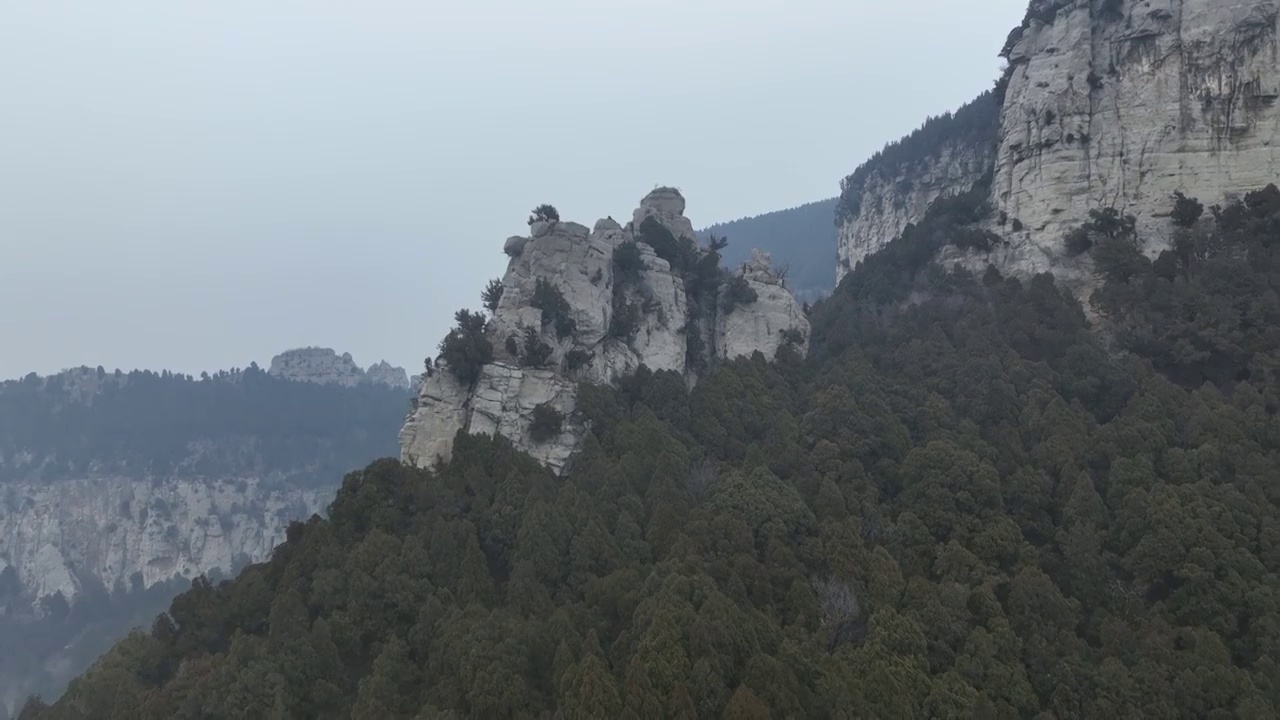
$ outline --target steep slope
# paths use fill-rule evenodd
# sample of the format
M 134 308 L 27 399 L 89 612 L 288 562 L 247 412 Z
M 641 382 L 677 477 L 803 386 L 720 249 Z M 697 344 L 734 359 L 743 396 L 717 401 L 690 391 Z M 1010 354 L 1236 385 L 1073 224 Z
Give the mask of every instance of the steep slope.
M 836 257 L 837 231 L 832 224 L 837 202 L 834 198 L 782 210 L 712 225 L 697 233 L 705 243 L 710 236 L 728 238 L 729 244 L 722 252 L 726 264 L 731 267 L 746 263 L 750 258 L 751 248 L 769 252 L 776 267 L 786 269 L 786 284 L 799 300 L 814 301 L 831 292 L 836 281 L 833 265 Z
M 887 243 L 909 222 L 918 222 L 937 195 L 964 192 L 989 177 L 990 228 L 1002 241 L 975 251 L 974 268 L 991 261 L 1006 271 L 1027 275 L 1050 270 L 1085 293 L 1094 289 L 1088 257 L 1075 258 L 1063 247 L 1066 234 L 1090 219 L 1090 211 L 1113 208 L 1122 215 L 1134 215 L 1150 258 L 1172 245 L 1173 229 L 1168 212 L 1176 191 L 1214 205 L 1264 187 L 1275 179 L 1276 142 L 1280 137 L 1280 56 L 1276 45 L 1278 5 L 1272 0 L 1033 0 L 1023 25 L 1013 31 L 1002 53 L 1010 64 L 996 91 L 975 104 L 999 103 L 999 113 L 969 111 L 979 123 L 939 121 L 927 138 L 907 139 L 918 162 L 894 162 L 889 152 L 846 181 L 840 235 L 842 266 L 847 270 L 868 253 Z
M 691 222 L 684 216 L 685 200 L 675 188 L 657 188 L 644 198 L 625 227 L 610 218 L 598 221 L 593 229 L 553 217 L 531 221 L 531 236 L 509 238 L 504 249 L 511 258 L 506 275 L 485 291 L 492 319 L 461 311 L 458 326 L 441 345 L 441 354 L 422 380 L 414 408 L 400 433 L 403 460 L 426 468 L 448 457 L 458 431 L 501 435 L 558 472 L 565 470 L 587 431 L 576 408 L 579 383 L 610 384 L 644 367 L 656 371 L 672 371 L 692 384 L 720 360 L 761 353 L 770 360 L 785 346 L 804 352 L 808 343 L 809 324 L 797 301 L 771 267 L 768 253 L 757 252 L 739 270 L 728 272 L 719 267 L 719 246 L 699 248 Z
M 33 691 L 56 696 L 64 683 L 137 623 L 145 624 L 197 575 L 232 573 L 250 562 L 264 560 L 283 539 L 287 523 L 323 511 L 341 472 L 395 452 L 394 431 L 406 403 L 405 392 L 370 383 L 351 388 L 284 381 L 252 367 L 199 380 L 169 373 L 114 373 L 86 368 L 0 384 L 0 646 L 25 648 L 22 654 L 0 653 L 0 709 L 7 711 Z
M 811 353 L 724 362 L 691 389 L 679 373 L 640 371 L 612 388 L 585 387 L 577 400 L 588 430 L 579 461 L 560 479 L 502 438 L 459 435 L 450 462 L 426 471 L 385 460 L 346 477 L 329 519 L 294 525 L 274 557 L 224 585 L 198 584 L 146 633 L 137 633 L 109 653 L 52 708 L 31 701 L 26 718 L 372 717 L 745 717 L 1134 718 L 1275 717 L 1280 707 L 1280 552 L 1280 397 L 1267 377 L 1183 386 L 1166 380 L 1144 354 L 1114 358 L 1091 331 L 1080 303 L 1046 274 L 1028 280 L 950 271 L 929 259 L 969 229 L 937 203 L 920 223 L 862 263 L 814 313 Z M 1280 288 L 1280 190 L 1223 210 L 1232 220 L 1208 235 L 1217 255 L 1194 258 L 1182 272 L 1121 285 L 1196 298 L 1231 275 L 1268 295 Z M 1155 292 L 1122 298 L 1122 309 L 1167 323 L 1182 316 Z M 1253 336 L 1253 366 L 1280 367 L 1280 344 L 1261 331 Z M 1221 320 L 1257 319 L 1258 309 L 1221 294 Z M 1213 326 L 1181 326 L 1186 343 L 1212 341 Z

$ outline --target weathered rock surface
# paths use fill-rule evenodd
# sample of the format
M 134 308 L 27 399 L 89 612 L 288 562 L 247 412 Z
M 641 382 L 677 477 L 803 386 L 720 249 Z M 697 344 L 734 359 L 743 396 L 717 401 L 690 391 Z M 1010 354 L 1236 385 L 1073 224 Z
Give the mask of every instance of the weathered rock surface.
M 757 296 L 755 303 L 733 308 L 731 312 L 720 313 L 717 348 L 721 357 L 730 359 L 741 356 L 749 356 L 758 351 L 771 358 L 775 356 L 779 348 L 789 343 L 802 353 L 807 353 L 809 324 L 800 306 L 771 267 L 769 254 L 756 250 L 740 272 Z
M 975 145 L 965 139 L 946 142 L 927 158 L 909 166 L 894 168 L 889 172 L 875 167 L 866 179 L 863 192 L 864 200 L 859 213 L 840 226 L 837 245 L 838 254 L 837 283 L 863 259 L 876 251 L 889 240 L 901 234 L 908 224 L 920 221 L 931 204 L 939 198 L 968 191 L 990 170 L 994 157 L 994 146 L 981 144 Z
M 685 269 L 672 267 L 683 251 L 701 259 L 706 251 L 698 249 L 692 223 L 684 216 L 685 200 L 675 188 L 660 188 L 645 196 L 626 227 L 607 217 L 591 228 L 565 221 L 534 223 L 528 238 L 509 238 L 504 248 L 511 259 L 502 283 L 503 293 L 485 333 L 495 349 L 495 361 L 483 367 L 473 387 L 465 387 L 440 363 L 420 382 L 414 408 L 400 434 L 403 460 L 423 467 L 450 456 L 457 431 L 501 435 L 559 473 L 565 469 L 581 442 L 586 429 L 574 413 L 579 382 L 609 383 L 642 367 L 680 373 L 691 384 L 715 359 L 762 352 L 772 359 L 784 340 L 783 331 L 791 329 L 807 343 L 808 322 L 781 280 L 768 269 L 767 256 L 758 256 L 741 271 L 757 291 L 758 302 L 736 309 L 720 323 L 720 301 L 714 292 L 702 292 Z M 533 302 L 539 282 L 552 284 L 562 297 L 573 328 L 564 336 Z M 541 405 L 565 417 L 560 434 L 547 440 L 535 441 L 529 432 L 533 411 Z M 613 255 L 623 244 L 635 242 L 640 264 L 631 276 L 618 274 Z M 547 359 L 537 367 L 525 367 L 524 338 L 530 329 L 549 350 Z M 617 311 L 634 315 L 633 328 L 614 322 Z M 702 341 L 691 351 L 690 336 Z
M 263 478 L 171 478 L 156 482 L 115 477 L 98 477 L 54 482 L 10 483 L 0 488 L 0 573 L 6 565 L 15 568 L 23 596 L 35 602 L 59 593 L 72 603 L 86 582 L 96 582 L 109 591 L 149 587 L 174 578 L 193 578 L 215 570 L 230 571 L 237 563 L 263 561 L 283 539 L 288 523 L 322 511 L 331 493 L 328 489 L 277 488 Z
M 289 350 L 276 356 L 272 359 L 269 371 L 272 375 L 293 381 L 338 385 L 350 388 L 365 382 L 382 384 L 394 388 L 410 389 L 409 378 L 404 368 L 390 366 L 385 360 L 373 365 L 366 371 L 356 364 L 350 353 L 339 355 L 330 348 L 309 347 Z
M 951 186 L 962 192 L 988 170 L 992 173 L 991 201 L 996 231 L 1009 242 L 987 257 L 971 259 L 974 266 L 990 261 L 1006 272 L 1025 275 L 1051 270 L 1083 292 L 1089 291 L 1089 263 L 1065 258 L 1064 234 L 1088 219 L 1090 209 L 1114 208 L 1137 217 L 1147 253 L 1154 255 L 1169 246 L 1172 233 L 1168 216 L 1175 190 L 1213 205 L 1275 182 L 1280 134 L 1280 50 L 1277 46 L 1278 3 L 1274 0 L 1126 0 L 1116 4 L 1083 0 L 1034 0 L 1026 25 L 1014 31 L 1005 50 L 1011 68 L 994 142 L 955 147 L 941 140 L 934 161 L 893 167 L 885 176 L 859 185 L 854 205 L 862 211 L 841 224 L 840 256 L 848 265 L 891 240 L 907 222 L 919 222 L 937 188 Z

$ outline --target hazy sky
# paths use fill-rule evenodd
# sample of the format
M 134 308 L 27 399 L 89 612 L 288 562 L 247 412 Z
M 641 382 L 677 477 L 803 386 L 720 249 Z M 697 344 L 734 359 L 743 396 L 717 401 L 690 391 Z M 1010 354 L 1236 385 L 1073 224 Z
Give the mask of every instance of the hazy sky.
M 0 1 L 0 378 L 84 364 L 192 372 L 261 363 L 288 346 L 321 345 L 351 352 L 363 366 L 384 358 L 416 372 L 462 306 L 478 307 L 483 282 L 504 272 L 503 240 L 524 231 L 529 209 L 544 201 L 587 226 L 606 214 L 622 218 L 658 183 L 681 187 L 697 227 L 836 195 L 839 180 L 879 147 L 989 87 L 998 71 L 997 52 L 1028 0 L 661 0 L 267 1 Z

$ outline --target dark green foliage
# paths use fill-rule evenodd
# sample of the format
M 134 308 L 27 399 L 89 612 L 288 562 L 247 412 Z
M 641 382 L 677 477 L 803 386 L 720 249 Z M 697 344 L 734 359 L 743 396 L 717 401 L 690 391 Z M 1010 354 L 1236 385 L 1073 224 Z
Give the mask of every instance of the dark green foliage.
M 697 322 L 691 321 L 684 328 L 686 343 L 686 365 L 691 368 L 700 369 L 705 368 L 708 362 L 706 343 L 703 337 L 700 326 Z
M 371 384 L 348 388 L 286 381 L 254 366 L 242 370 L 222 371 L 200 380 L 179 373 L 138 371 L 104 374 L 101 389 L 89 402 L 79 396 L 76 382 L 66 374 L 0 382 L 0 483 L 16 480 L 56 481 L 100 475 L 134 478 L 166 477 L 178 470 L 207 477 L 268 476 L 279 474 L 295 485 L 332 486 L 334 475 L 378 457 L 396 454 L 395 429 L 404 419 L 406 391 Z
M 639 303 L 627 302 L 624 294 L 615 292 L 613 299 L 612 313 L 608 333 L 609 337 L 625 341 L 632 340 L 639 329 L 642 318 L 642 309 Z
M 981 718 L 1276 717 L 1280 595 L 1276 518 L 1280 509 L 1280 424 L 1262 377 L 1184 389 L 1155 372 L 1153 356 L 1112 357 L 1090 329 L 1082 307 L 1047 274 L 1027 280 L 944 271 L 929 262 L 964 214 L 940 210 L 862 264 L 814 313 L 810 357 L 769 363 L 760 358 L 724 363 L 690 390 L 679 374 L 641 369 L 614 388 L 581 387 L 576 406 L 590 430 L 569 474 L 557 479 L 502 440 L 458 434 L 451 463 L 426 472 L 383 461 L 347 477 L 327 519 L 294 526 L 272 559 L 223 586 L 196 584 L 152 630 L 109 653 L 41 718 L 78 718 L 85 707 L 104 717 L 269 716 L 273 705 L 283 717 L 398 717 L 940 717 Z M 1221 211 L 1234 238 L 1255 238 L 1245 249 L 1228 243 L 1203 266 L 1237 253 L 1268 251 L 1279 235 L 1253 236 L 1278 220 L 1261 197 Z M 1273 347 L 1254 364 L 1277 366 Z M 1224 320 L 1246 306 L 1221 307 Z
M 1125 18 L 1124 9 L 1124 0 L 1100 0 L 1099 11 L 1100 16 L 1105 20 L 1111 22 L 1121 21 Z
M 788 345 L 797 346 L 802 345 L 805 341 L 805 335 L 801 330 L 794 328 L 790 328 L 781 331 L 783 343 Z
M 589 365 L 594 359 L 594 354 L 580 348 L 576 348 L 566 353 L 565 358 L 566 368 L 571 372 L 581 369 Z
M 628 300 L 628 290 L 642 287 L 645 266 L 642 253 L 635 241 L 626 241 L 614 249 L 613 260 L 614 278 L 612 300 L 612 312 L 608 333 L 609 337 L 629 342 L 638 330 L 642 317 L 642 309 L 638 303 Z
M 868 180 L 873 177 L 894 178 L 912 167 L 935 158 L 948 146 L 993 147 L 996 142 L 1003 94 L 994 90 L 985 93 L 955 112 L 931 118 L 920 128 L 907 137 L 888 145 L 841 182 L 842 191 L 836 210 L 836 224 L 840 225 L 859 216 L 862 210 L 861 201 Z
M 530 226 L 538 222 L 557 222 L 561 219 L 558 211 L 553 205 L 547 204 L 541 204 L 533 210 L 528 220 Z
M 951 238 L 951 244 L 963 250 L 972 250 L 980 252 L 989 252 L 999 245 L 1004 243 L 1003 239 L 992 231 L 976 227 L 957 228 Z
M 743 276 L 737 274 L 727 283 L 722 302 L 721 312 L 726 315 L 731 313 L 738 307 L 751 304 L 757 301 L 758 295 Z
M 723 253 L 723 264 L 727 267 L 738 267 L 749 259 L 751 250 L 756 248 L 770 252 L 776 264 L 790 264 L 791 270 L 787 284 L 798 299 L 817 299 L 834 289 L 835 275 L 833 268 L 836 256 L 837 230 L 832 221 L 838 200 L 833 198 L 788 209 L 714 225 L 698 233 L 705 245 L 713 238 L 733 238 Z
M 544 443 L 560 435 L 563 427 L 564 415 L 549 404 L 540 404 L 534 408 L 531 417 L 530 436 L 535 442 Z
M 658 257 L 668 262 L 675 274 L 683 274 L 693 268 L 700 258 L 697 246 L 693 239 L 684 237 L 678 238 L 656 218 L 649 216 L 642 221 L 638 229 L 639 240 L 649 245 Z
M 1075 257 L 1084 254 L 1093 248 L 1094 244 L 1093 238 L 1089 231 L 1084 227 L 1078 227 L 1069 232 L 1064 239 L 1066 254 L 1070 257 Z
M 562 339 L 571 335 L 576 331 L 576 321 L 572 316 L 572 309 L 560 290 L 551 282 L 543 278 L 538 278 L 535 285 L 535 290 L 529 304 L 535 308 L 541 310 L 541 318 L 543 326 L 554 326 L 558 338 Z
M 645 269 L 643 257 L 636 242 L 632 240 L 621 243 L 614 251 L 612 260 L 613 264 L 615 284 L 624 283 L 634 283 L 639 282 Z
M 519 361 L 522 366 L 539 368 L 546 367 L 554 350 L 548 344 L 542 341 L 540 335 L 536 329 L 526 326 L 523 333 L 523 342 L 519 349 Z
M 489 281 L 486 287 L 482 293 L 482 300 L 485 308 L 492 313 L 496 313 L 504 291 L 504 287 L 501 280 L 496 278 Z
M 1108 318 L 1121 345 L 1152 360 L 1154 366 L 1185 387 L 1197 388 L 1208 382 L 1226 388 L 1245 381 L 1263 393 L 1272 412 L 1280 405 L 1275 359 L 1280 350 L 1280 242 L 1280 190 L 1270 186 L 1224 208 L 1215 208 L 1215 230 L 1181 229 L 1175 236 L 1174 250 L 1163 253 L 1155 263 L 1132 262 L 1128 273 L 1108 275 L 1107 282 L 1095 295 L 1095 306 Z
M 441 342 L 439 347 L 441 360 L 446 363 L 449 371 L 464 385 L 472 385 L 478 380 L 482 367 L 493 360 L 493 345 L 485 335 L 487 321 L 484 314 L 463 309 L 454 314 L 457 324 Z
M 1204 213 L 1204 205 L 1195 198 L 1189 198 L 1179 191 L 1174 194 L 1175 203 L 1171 216 L 1175 226 L 1182 228 L 1193 228 Z

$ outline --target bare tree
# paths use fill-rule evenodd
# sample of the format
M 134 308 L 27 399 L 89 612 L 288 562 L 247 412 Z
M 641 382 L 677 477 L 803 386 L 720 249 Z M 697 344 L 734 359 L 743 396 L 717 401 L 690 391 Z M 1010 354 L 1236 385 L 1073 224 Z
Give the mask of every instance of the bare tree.
M 687 488 L 695 498 L 701 499 L 718 478 L 719 466 L 713 458 L 707 458 L 691 469 L 687 481 Z
M 813 581 L 814 587 L 822 614 L 822 625 L 828 634 L 828 650 L 833 651 L 844 643 L 858 640 L 863 628 L 861 607 L 854 591 L 850 584 L 832 577 Z

